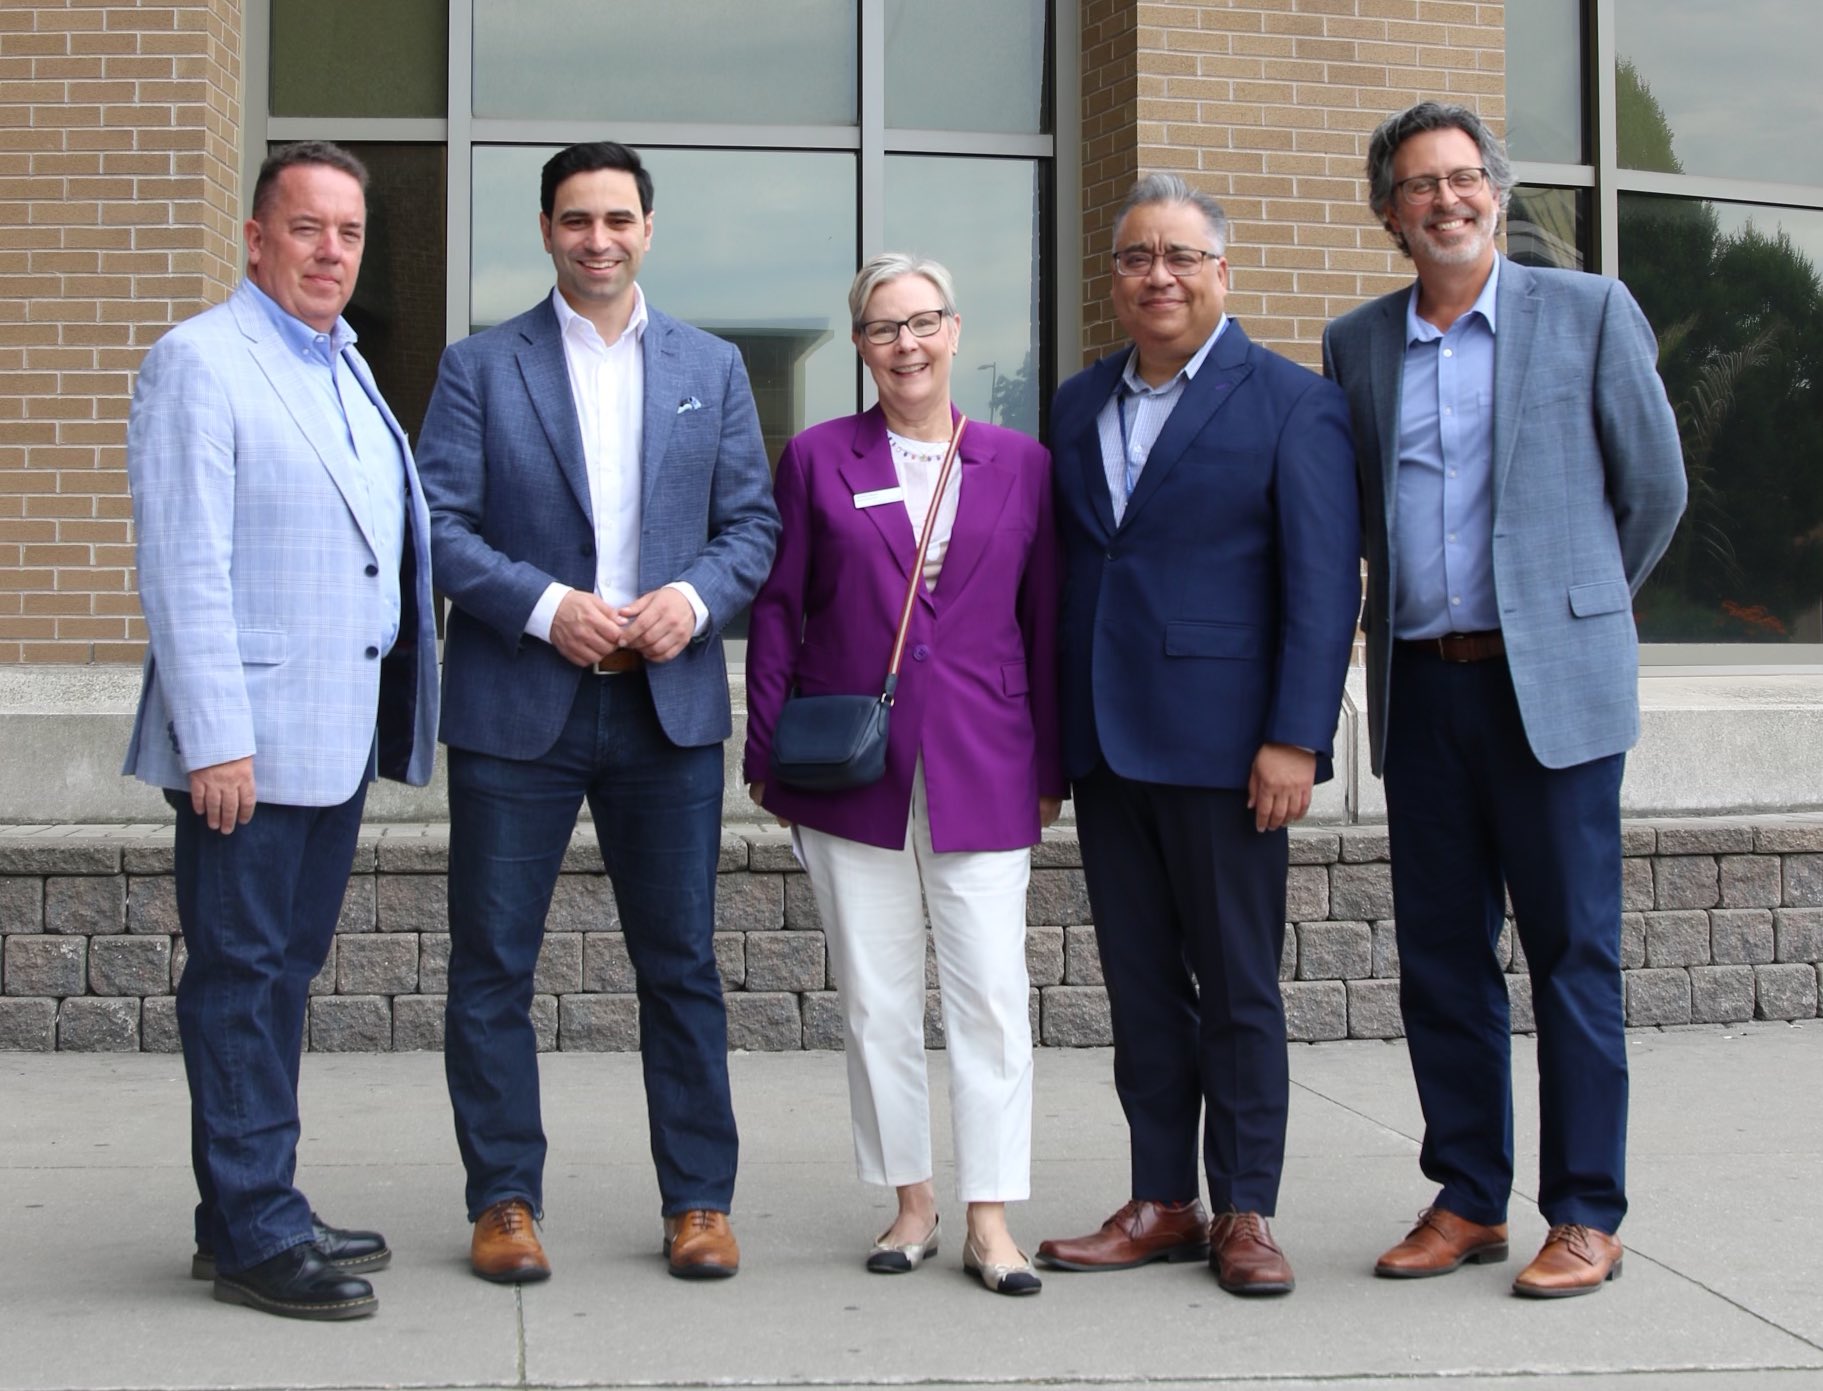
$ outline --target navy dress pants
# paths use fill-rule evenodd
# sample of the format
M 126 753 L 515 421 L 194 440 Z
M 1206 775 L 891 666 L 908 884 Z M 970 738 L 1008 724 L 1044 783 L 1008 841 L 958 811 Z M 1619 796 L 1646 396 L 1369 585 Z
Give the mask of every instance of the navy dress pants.
M 510 760 L 456 748 L 449 749 L 451 831 L 445 1064 L 466 1183 L 468 1220 L 505 1198 L 522 1198 L 542 1216 L 545 1154 L 532 1007 L 534 976 L 552 896 L 582 803 L 588 802 L 634 971 L 650 1139 L 665 1216 L 696 1208 L 729 1211 L 739 1148 L 728 1083 L 726 1014 L 713 948 L 715 882 L 721 830 L 722 747 L 676 747 L 662 732 L 643 671 L 585 676 L 554 748 L 536 760 Z
M 1401 647 L 1394 653 L 1384 769 L 1404 1025 L 1425 1124 L 1420 1167 L 1439 1186 L 1438 1205 L 1481 1225 L 1505 1222 L 1514 1173 L 1509 998 L 1496 950 L 1503 923 L 1503 884 L 1509 893 L 1530 982 L 1537 1037 L 1541 1122 L 1540 1210 L 1549 1223 L 1580 1223 L 1612 1234 L 1625 1214 L 1624 1169 L 1628 1092 L 1620 950 L 1621 880 L 1619 793 L 1625 757 L 1619 754 L 1560 769 L 1546 768 L 1531 754 L 1504 659 L 1455 664 Z
M 214 1252 L 219 1271 L 232 1274 L 313 1239 L 310 1204 L 293 1184 L 299 1131 L 298 1072 L 309 986 L 327 958 L 344 898 L 366 793 L 365 782 L 346 803 L 324 808 L 259 803 L 251 820 L 224 837 L 193 811 L 188 794 L 166 793 L 176 813 L 175 888 L 187 959 L 176 993 L 177 1019 L 191 1098 L 192 1159 L 199 1195 L 194 1221 L 197 1245 Z

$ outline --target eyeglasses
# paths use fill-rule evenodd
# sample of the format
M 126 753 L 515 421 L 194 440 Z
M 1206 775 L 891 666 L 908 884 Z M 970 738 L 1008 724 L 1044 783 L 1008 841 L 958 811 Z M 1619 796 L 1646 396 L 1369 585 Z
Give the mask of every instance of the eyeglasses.
M 1488 171 L 1482 167 L 1467 167 L 1452 171 L 1442 177 L 1430 175 L 1417 176 L 1396 182 L 1393 186 L 1393 191 L 1400 201 L 1411 206 L 1426 205 L 1434 200 L 1442 183 L 1446 182 L 1453 193 L 1466 197 L 1479 192 L 1488 181 Z
M 899 337 L 901 329 L 909 329 L 915 338 L 927 338 L 937 333 L 942 326 L 948 311 L 939 309 L 921 312 L 902 320 L 881 319 L 864 322 L 858 326 L 860 334 L 870 343 L 883 346 L 895 343 Z
M 1223 253 L 1185 248 L 1171 248 L 1160 255 L 1148 249 L 1133 247 L 1115 253 L 1113 260 L 1115 272 L 1124 277 L 1141 277 L 1150 273 L 1156 261 L 1161 259 L 1168 273 L 1177 278 L 1184 278 L 1198 274 L 1205 261 L 1221 259 Z

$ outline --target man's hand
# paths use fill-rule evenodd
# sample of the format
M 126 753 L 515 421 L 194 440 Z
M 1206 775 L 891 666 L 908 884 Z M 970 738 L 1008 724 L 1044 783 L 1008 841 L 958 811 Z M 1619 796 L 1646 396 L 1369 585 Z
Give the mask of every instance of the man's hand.
M 1039 800 L 1039 812 L 1041 828 L 1048 828 L 1056 822 L 1060 814 L 1062 806 L 1062 799 L 1058 798 L 1041 796 Z
M 593 593 L 573 589 L 561 599 L 551 622 L 550 642 L 568 660 L 578 666 L 590 667 L 623 644 L 624 633 L 622 621 L 613 609 Z
M 688 599 L 677 588 L 666 586 L 644 594 L 619 610 L 619 617 L 625 624 L 621 637 L 621 645 L 637 651 L 649 662 L 660 663 L 670 660 L 683 651 L 694 635 L 696 615 Z
M 1291 745 L 1268 743 L 1261 747 L 1254 761 L 1248 785 L 1248 807 L 1255 812 L 1256 831 L 1279 830 L 1290 822 L 1302 819 L 1309 809 L 1316 765 L 1316 754 Z
M 764 797 L 767 785 L 763 782 L 749 783 L 747 788 L 750 799 L 764 810 Z M 789 828 L 792 823 L 781 817 L 775 817 L 781 827 Z
M 253 758 L 249 756 L 199 769 L 190 773 L 188 779 L 194 813 L 206 818 L 207 826 L 225 836 L 231 834 L 237 824 L 245 824 L 252 818 L 256 804 Z

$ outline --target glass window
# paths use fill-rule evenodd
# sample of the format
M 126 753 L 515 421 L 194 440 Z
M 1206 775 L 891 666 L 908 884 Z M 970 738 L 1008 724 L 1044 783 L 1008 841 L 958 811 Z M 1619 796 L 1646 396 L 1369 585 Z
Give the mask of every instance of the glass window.
M 1584 32 L 1581 0 L 1528 0 L 1506 5 L 1507 143 L 1513 159 L 1578 165 L 1587 161 L 1584 90 Z
M 1049 397 L 1040 338 L 1041 259 L 1043 216 L 1040 174 L 1033 161 L 897 155 L 886 160 L 884 224 L 886 247 L 865 249 L 868 256 L 887 248 L 932 256 L 952 271 L 962 325 L 959 351 L 952 373 L 952 401 L 967 415 L 1037 435 L 1041 402 Z
M 1811 0 L 1614 0 L 1615 19 L 1617 148 L 1620 164 L 1633 169 L 1797 183 L 1823 183 L 1823 104 L 1816 100 L 1817 4 Z
M 1047 56 L 1050 50 L 1049 5 L 1046 0 L 907 0 L 886 0 L 886 123 L 894 128 L 1043 134 L 1050 129 Z
M 1622 272 L 1659 336 L 1661 373 L 1680 422 L 1690 489 L 1690 505 L 1669 552 L 1635 602 L 1643 640 L 1662 642 L 1823 643 L 1823 395 L 1814 388 L 1823 377 L 1823 212 L 1624 194 L 1618 200 Z
M 1530 265 L 1582 270 L 1588 262 L 1589 233 L 1588 194 L 1585 190 L 1523 186 L 1514 188 L 1507 213 L 1507 255 L 1513 260 Z
M 849 0 L 692 0 L 688 7 L 643 0 L 474 0 L 474 113 L 485 117 L 754 124 L 855 124 L 857 120 L 857 4 Z
M 396 117 L 440 117 L 446 116 L 448 0 L 271 0 L 270 111 L 274 116 Z

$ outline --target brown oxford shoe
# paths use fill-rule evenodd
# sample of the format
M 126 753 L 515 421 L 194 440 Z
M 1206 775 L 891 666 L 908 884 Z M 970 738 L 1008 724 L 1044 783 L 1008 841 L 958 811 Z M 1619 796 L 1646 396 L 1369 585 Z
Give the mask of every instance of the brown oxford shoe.
M 1288 1261 L 1270 1234 L 1266 1219 L 1258 1213 L 1230 1211 L 1217 1215 L 1209 1227 L 1210 1264 L 1222 1288 L 1231 1293 L 1250 1296 L 1288 1294 L 1295 1288 L 1295 1279 Z
M 1374 1275 L 1385 1278 L 1426 1278 L 1452 1272 L 1465 1263 L 1495 1263 L 1505 1261 L 1509 1254 L 1507 1226 L 1474 1224 L 1435 1204 L 1420 1212 L 1417 1224 L 1402 1241 L 1383 1254 L 1374 1267 Z
M 1081 1237 L 1045 1240 L 1037 1247 L 1038 1263 L 1066 1271 L 1101 1271 L 1124 1270 L 1160 1260 L 1175 1262 L 1201 1260 L 1208 1256 L 1207 1215 L 1199 1200 L 1176 1205 L 1133 1199 L 1106 1220 L 1097 1232 Z
M 664 1248 L 670 1275 L 687 1279 L 731 1278 L 738 1272 L 740 1259 L 738 1244 L 732 1232 L 727 1213 L 697 1208 L 664 1219 Z
M 514 1198 L 500 1201 L 485 1209 L 475 1223 L 471 1246 L 471 1268 L 481 1278 L 498 1283 L 531 1283 L 549 1278 L 551 1268 L 535 1229 L 532 1209 L 526 1200 Z
M 1577 1223 L 1552 1225 L 1541 1251 L 1513 1282 L 1514 1294 L 1534 1298 L 1561 1298 L 1587 1294 L 1599 1290 L 1604 1283 L 1622 1275 L 1623 1246 L 1616 1237 Z

